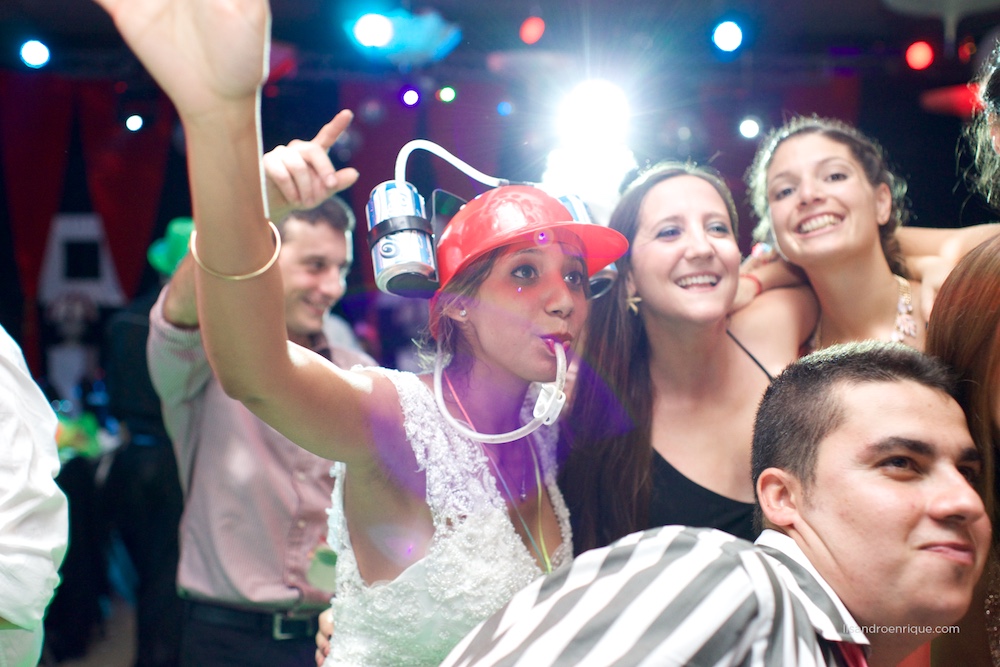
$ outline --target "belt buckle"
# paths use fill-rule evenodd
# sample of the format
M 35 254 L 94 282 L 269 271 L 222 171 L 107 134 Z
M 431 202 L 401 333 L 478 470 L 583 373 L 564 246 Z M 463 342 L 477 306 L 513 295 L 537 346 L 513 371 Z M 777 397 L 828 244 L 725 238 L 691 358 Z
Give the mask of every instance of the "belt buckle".
M 300 638 L 305 636 L 304 631 L 308 631 L 308 618 L 293 618 L 281 613 L 276 613 L 273 615 L 272 630 L 272 639 L 279 641 Z M 293 627 L 298 626 L 300 630 L 298 634 L 290 629 L 286 629 L 285 624 L 287 620 Z

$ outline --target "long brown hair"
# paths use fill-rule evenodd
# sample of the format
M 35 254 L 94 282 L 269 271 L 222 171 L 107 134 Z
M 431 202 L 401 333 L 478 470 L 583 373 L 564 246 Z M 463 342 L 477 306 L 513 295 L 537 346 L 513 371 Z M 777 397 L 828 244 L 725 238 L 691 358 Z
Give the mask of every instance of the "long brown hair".
M 809 133 L 818 134 L 847 147 L 861 166 L 868 182 L 873 188 L 883 183 L 889 188 L 891 195 L 891 207 L 889 221 L 879 227 L 879 235 L 883 253 L 893 273 L 908 277 L 904 260 L 895 231 L 909 220 L 910 213 L 907 197 L 907 182 L 890 168 L 885 152 L 879 144 L 856 128 L 840 120 L 813 116 L 796 116 L 780 127 L 771 131 L 760 144 L 746 177 L 751 203 L 759 221 L 753 232 L 754 240 L 773 243 L 773 228 L 767 194 L 767 171 L 778 147 L 789 138 Z
M 980 107 L 976 110 L 970 123 L 965 126 L 964 134 L 974 167 L 967 170 L 966 177 L 973 191 L 980 193 L 992 207 L 1000 209 L 1000 158 L 993 144 L 991 128 L 1000 122 L 1000 44 L 994 48 L 975 81 Z
M 982 491 L 986 506 L 992 518 L 997 495 L 996 484 L 997 448 L 1000 444 L 1000 430 L 992 415 L 993 401 L 1000 389 L 997 385 L 1000 374 L 1000 237 L 994 237 L 975 248 L 954 268 L 940 289 L 930 318 L 927 339 L 927 353 L 938 357 L 950 365 L 959 376 L 958 399 L 966 413 L 971 433 L 982 455 L 984 472 Z
M 587 324 L 573 401 L 567 416 L 560 423 L 561 445 L 568 456 L 560 481 L 573 523 L 575 552 L 606 545 L 621 536 L 647 527 L 652 478 L 651 428 L 653 404 L 653 387 L 649 369 L 649 345 L 642 319 L 628 311 L 626 279 L 631 269 L 631 249 L 616 262 L 620 276 L 609 292 L 593 301 Z M 623 234 L 632 244 L 640 224 L 640 210 L 647 193 L 658 184 L 673 177 L 688 175 L 703 179 L 716 189 L 726 204 L 735 233 L 737 214 L 733 199 L 722 178 L 711 169 L 689 163 L 667 162 L 652 166 L 628 187 L 610 218 L 609 226 Z

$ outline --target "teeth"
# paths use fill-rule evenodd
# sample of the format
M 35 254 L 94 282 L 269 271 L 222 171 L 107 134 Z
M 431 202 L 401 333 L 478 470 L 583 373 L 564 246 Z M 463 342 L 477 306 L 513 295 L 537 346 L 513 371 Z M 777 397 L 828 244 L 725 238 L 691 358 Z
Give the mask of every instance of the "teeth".
M 681 279 L 676 282 L 677 285 L 683 288 L 696 285 L 704 285 L 715 286 L 719 280 L 718 276 L 706 274 L 700 275 L 688 276 Z
M 799 226 L 798 231 L 804 234 L 829 226 L 840 223 L 840 219 L 836 216 L 831 214 L 827 214 L 810 219 Z

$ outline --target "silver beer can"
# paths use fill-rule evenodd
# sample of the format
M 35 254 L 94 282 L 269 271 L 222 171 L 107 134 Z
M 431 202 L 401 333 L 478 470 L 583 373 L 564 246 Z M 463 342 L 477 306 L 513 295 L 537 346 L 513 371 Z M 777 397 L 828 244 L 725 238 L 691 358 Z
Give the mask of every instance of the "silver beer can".
M 393 180 L 380 184 L 372 190 L 366 209 L 369 231 L 376 230 L 376 239 L 370 244 L 376 285 L 382 291 L 403 296 L 416 297 L 429 297 L 437 287 L 434 241 L 429 222 L 426 217 L 424 199 L 410 183 Z M 392 226 L 378 228 L 383 222 Z

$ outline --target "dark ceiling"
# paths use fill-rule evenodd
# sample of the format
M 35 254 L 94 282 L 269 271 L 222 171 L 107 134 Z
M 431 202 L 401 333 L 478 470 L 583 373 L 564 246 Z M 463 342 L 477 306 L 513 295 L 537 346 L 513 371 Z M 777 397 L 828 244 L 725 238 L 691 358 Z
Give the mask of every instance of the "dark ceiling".
M 352 0 L 273 0 L 274 38 L 297 45 L 307 76 L 312 68 L 342 71 L 378 71 L 378 67 L 365 62 L 345 41 L 342 22 L 363 8 L 379 9 L 402 5 L 415 12 L 432 7 L 446 20 L 460 25 L 464 41 L 437 67 L 474 71 L 482 69 L 489 53 L 530 51 L 517 38 L 519 22 L 532 13 L 542 16 L 549 26 L 541 42 L 530 49 L 556 54 L 583 67 L 633 66 L 640 63 L 646 71 L 675 62 L 715 58 L 706 40 L 714 23 L 722 16 L 741 17 L 748 28 L 748 43 L 741 59 L 743 70 L 802 69 L 848 60 L 853 67 L 895 67 L 902 48 L 918 36 L 941 46 L 944 30 L 940 18 L 907 16 L 891 10 L 879 0 L 429 0 L 423 3 Z M 0 0 L 0 35 L 6 44 L 3 65 L 13 64 L 11 47 L 24 37 L 40 36 L 63 48 L 54 53 L 53 66 L 85 74 L 121 63 L 120 43 L 106 14 L 90 0 Z M 959 24 L 958 37 L 979 40 L 1000 22 L 1000 0 L 954 0 L 940 5 L 984 7 L 993 3 L 993 9 L 966 16 Z M 946 57 L 937 65 L 943 73 L 951 67 Z M 912 4 L 934 6 L 930 0 L 908 0 Z
M 965 83 L 974 75 L 977 57 L 962 62 L 954 45 L 946 50 L 944 21 L 932 11 L 939 6 L 976 8 L 957 23 L 956 42 L 991 43 L 1000 24 L 1000 0 L 424 0 L 272 0 L 273 34 L 295 53 L 295 72 L 284 80 L 274 116 L 288 121 L 265 125 L 269 146 L 312 131 L 322 122 L 306 113 L 329 83 L 360 78 L 383 84 L 401 78 L 424 77 L 424 81 L 502 79 L 528 99 L 538 91 L 548 94 L 587 76 L 601 76 L 621 83 L 631 98 L 639 153 L 649 160 L 684 152 L 662 139 L 673 115 L 696 122 L 719 107 L 755 107 L 767 125 L 780 123 L 790 105 L 787 91 L 813 90 L 812 96 L 843 97 L 851 119 L 883 141 L 912 177 L 916 201 L 925 221 L 944 225 L 967 214 L 966 199 L 956 184 L 955 149 L 960 119 L 926 113 L 917 102 L 924 91 Z M 90 0 L 0 0 L 0 68 L 21 68 L 15 49 L 24 38 L 41 37 L 54 46 L 51 70 L 71 76 L 129 81 L 130 92 L 146 77 L 118 37 L 108 16 Z M 429 8 L 462 28 L 463 41 L 443 60 L 403 74 L 390 65 L 368 62 L 347 42 L 343 22 L 365 10 L 387 10 L 401 5 L 415 13 Z M 684 154 L 702 161 L 724 155 L 715 164 L 738 180 L 751 155 L 716 132 L 705 131 L 702 146 L 687 147 Z M 734 57 L 721 60 L 707 39 L 717 20 L 728 17 L 740 19 L 747 31 L 746 46 Z M 903 49 L 914 39 L 928 39 L 941 54 L 927 72 L 910 72 L 902 60 Z M 532 13 L 544 17 L 548 29 L 539 44 L 529 47 L 518 41 L 518 26 Z M 506 144 L 529 145 L 539 116 L 524 116 L 525 135 Z M 932 15 L 917 16 L 896 12 L 890 6 L 927 6 Z M 853 91 L 837 92 L 836 80 L 842 73 L 857 84 Z

